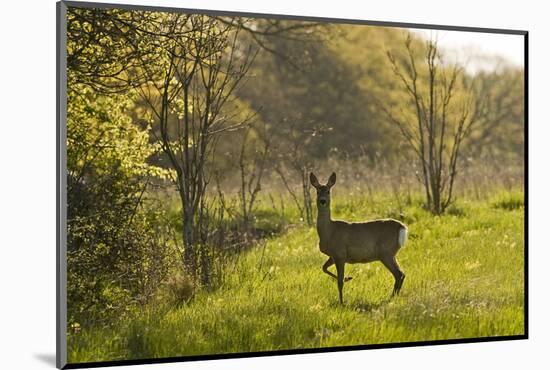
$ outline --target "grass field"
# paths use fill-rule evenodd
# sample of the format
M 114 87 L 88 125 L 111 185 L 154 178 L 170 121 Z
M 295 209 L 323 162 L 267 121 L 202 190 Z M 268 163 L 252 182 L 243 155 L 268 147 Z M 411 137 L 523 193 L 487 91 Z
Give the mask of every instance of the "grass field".
M 378 217 L 397 217 L 401 212 L 410 232 L 408 242 L 398 255 L 398 259 L 407 276 L 399 297 L 389 299 L 394 282 L 391 274 L 379 263 L 346 265 L 346 274 L 355 278 L 344 286 L 344 307 L 338 304 L 336 281 L 322 272 L 321 267 L 327 258 L 318 251 L 316 228 L 296 226 L 241 255 L 237 261 L 229 266 L 228 279 L 220 289 L 212 292 L 200 292 L 192 301 L 177 308 L 150 308 L 134 320 L 106 329 L 99 328 L 84 330 L 69 336 L 69 362 L 78 363 L 82 362 L 322 347 L 514 335 L 524 334 L 524 219 L 523 192 L 500 192 L 487 200 L 473 201 L 461 199 L 445 216 L 433 216 L 420 208 L 420 200 L 413 200 L 399 212 L 392 198 L 380 195 L 372 199 L 333 195 L 333 217 L 354 221 Z

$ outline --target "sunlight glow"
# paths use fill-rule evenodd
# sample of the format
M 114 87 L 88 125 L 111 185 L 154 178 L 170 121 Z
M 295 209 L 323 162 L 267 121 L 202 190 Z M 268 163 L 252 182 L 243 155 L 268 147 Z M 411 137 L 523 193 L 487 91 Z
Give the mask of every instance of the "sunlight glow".
M 472 71 L 481 70 L 491 70 L 504 64 L 520 67 L 524 67 L 524 36 L 520 35 L 498 34 L 490 33 L 455 31 L 429 30 L 415 30 L 412 32 L 419 34 L 428 39 L 437 39 L 439 45 L 445 49 L 448 56 L 465 65 L 468 70 Z

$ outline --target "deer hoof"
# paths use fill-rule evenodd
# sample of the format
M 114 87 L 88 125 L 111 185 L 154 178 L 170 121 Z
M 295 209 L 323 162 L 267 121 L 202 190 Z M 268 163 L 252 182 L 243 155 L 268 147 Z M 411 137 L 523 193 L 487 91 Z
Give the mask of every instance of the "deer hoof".
M 352 280 L 352 277 L 350 276 L 348 276 L 344 278 L 344 282 L 346 282 Z

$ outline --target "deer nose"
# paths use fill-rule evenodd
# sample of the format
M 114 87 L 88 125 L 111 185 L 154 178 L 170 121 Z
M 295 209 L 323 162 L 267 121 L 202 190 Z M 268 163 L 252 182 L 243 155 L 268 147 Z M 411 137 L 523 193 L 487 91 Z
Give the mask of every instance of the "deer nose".
M 319 203 L 324 206 L 325 204 L 326 206 L 327 201 L 325 199 L 321 199 L 320 198 Z

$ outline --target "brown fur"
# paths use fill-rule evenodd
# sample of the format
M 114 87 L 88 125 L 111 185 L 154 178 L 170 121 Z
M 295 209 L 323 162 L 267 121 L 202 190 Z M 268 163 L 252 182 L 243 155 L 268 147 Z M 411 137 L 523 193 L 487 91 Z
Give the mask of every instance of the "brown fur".
M 382 219 L 356 223 L 351 223 L 344 221 L 332 220 L 330 216 L 330 191 L 336 180 L 336 173 L 332 174 L 326 185 L 320 185 L 315 175 L 311 172 L 310 177 L 311 184 L 317 189 L 317 206 L 318 210 L 317 229 L 320 241 L 319 246 L 322 253 L 326 254 L 329 258 L 323 267 L 323 271 L 338 280 L 340 302 L 343 303 L 342 291 L 344 281 L 349 281 L 352 277 L 344 277 L 345 263 L 367 263 L 375 261 L 381 261 L 394 277 L 395 281 L 393 294 L 399 294 L 405 276 L 396 259 L 396 254 L 402 246 L 399 240 L 400 233 L 406 233 L 408 228 L 402 223 L 393 219 Z M 337 275 L 332 274 L 328 269 L 332 264 L 336 265 Z M 404 245 L 404 236 L 402 240 Z

